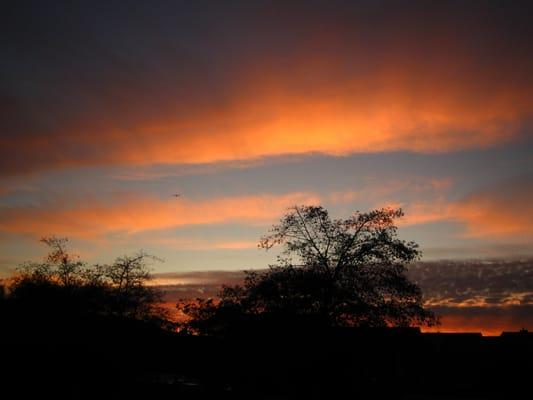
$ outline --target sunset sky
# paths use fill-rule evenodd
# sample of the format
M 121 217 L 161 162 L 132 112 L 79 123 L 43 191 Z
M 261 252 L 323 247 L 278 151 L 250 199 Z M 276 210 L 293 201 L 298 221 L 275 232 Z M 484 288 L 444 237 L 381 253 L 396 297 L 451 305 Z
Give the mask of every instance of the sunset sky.
M 400 223 L 400 236 L 420 243 L 424 260 L 521 257 L 533 256 L 533 31 L 531 2 L 513 1 L 409 1 L 282 1 L 54 2 L 35 1 L 3 5 L 0 68 L 0 276 L 7 276 L 19 262 L 42 257 L 44 250 L 38 239 L 45 235 L 66 236 L 84 259 L 103 262 L 141 248 L 166 260 L 155 266 L 157 272 L 260 268 L 275 260 L 275 254 L 257 250 L 257 241 L 291 204 L 323 204 L 336 217 L 383 206 L 401 206 L 407 215 Z

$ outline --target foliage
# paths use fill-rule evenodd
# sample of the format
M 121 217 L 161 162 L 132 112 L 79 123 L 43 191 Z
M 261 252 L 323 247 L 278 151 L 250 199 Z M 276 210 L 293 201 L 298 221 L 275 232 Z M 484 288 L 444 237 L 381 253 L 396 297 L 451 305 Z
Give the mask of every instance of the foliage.
M 324 207 L 310 206 L 294 206 L 269 233 L 262 238 L 259 246 L 267 250 L 276 245 L 283 245 L 283 251 L 277 263 L 264 272 L 247 272 L 243 286 L 226 287 L 221 291 L 219 301 L 202 300 L 178 306 L 189 318 L 185 328 L 199 333 L 216 333 L 242 326 L 250 321 L 311 321 L 326 326 L 377 327 L 396 326 L 431 325 L 438 322 L 435 316 L 423 307 L 421 290 L 406 277 L 407 265 L 420 257 L 417 244 L 398 239 L 395 220 L 403 215 L 402 209 L 381 209 L 363 213 L 357 212 L 346 219 L 331 219 Z
M 117 257 L 112 264 L 98 265 L 89 265 L 77 256 L 70 253 L 67 247 L 68 242 L 66 238 L 48 237 L 40 240 L 51 249 L 43 262 L 24 263 L 18 270 L 10 285 L 7 299 L 12 305 L 36 312 L 66 314 L 72 318 L 82 318 L 88 314 L 112 317 L 152 321 L 164 323 L 166 319 L 166 313 L 161 306 L 161 293 L 153 287 L 146 286 L 151 277 L 148 263 L 158 259 L 142 251 L 130 256 Z

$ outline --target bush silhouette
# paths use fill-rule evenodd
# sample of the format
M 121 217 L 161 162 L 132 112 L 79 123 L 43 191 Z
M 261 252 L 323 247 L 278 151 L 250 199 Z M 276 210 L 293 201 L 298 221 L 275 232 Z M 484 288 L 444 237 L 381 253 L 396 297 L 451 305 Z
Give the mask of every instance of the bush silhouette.
M 146 282 L 150 279 L 149 263 L 156 258 L 143 252 L 130 256 L 119 257 L 113 263 L 106 265 L 89 265 L 68 251 L 66 238 L 49 237 L 41 240 L 51 249 L 43 262 L 23 264 L 14 276 L 5 296 L 5 307 L 16 309 L 23 315 L 32 315 L 54 319 L 83 319 L 89 315 L 140 320 L 164 323 L 166 314 L 160 306 L 161 294 L 157 289 L 147 286 Z

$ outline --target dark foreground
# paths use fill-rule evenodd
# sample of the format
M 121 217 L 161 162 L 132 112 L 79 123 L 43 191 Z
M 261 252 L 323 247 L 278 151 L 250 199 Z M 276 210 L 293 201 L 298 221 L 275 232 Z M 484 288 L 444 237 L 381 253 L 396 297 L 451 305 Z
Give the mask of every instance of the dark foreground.
M 222 398 L 278 399 L 287 398 L 364 398 L 445 399 L 525 398 L 530 395 L 533 354 L 533 334 L 524 332 L 493 337 L 483 337 L 477 334 L 424 334 L 416 330 L 348 330 L 272 332 L 228 338 L 182 336 L 165 332 L 144 323 L 94 320 L 77 325 L 74 321 L 60 329 L 28 324 L 2 327 L 2 391 L 11 396 L 1 398 L 59 398 L 78 399 L 123 398 L 172 399 Z

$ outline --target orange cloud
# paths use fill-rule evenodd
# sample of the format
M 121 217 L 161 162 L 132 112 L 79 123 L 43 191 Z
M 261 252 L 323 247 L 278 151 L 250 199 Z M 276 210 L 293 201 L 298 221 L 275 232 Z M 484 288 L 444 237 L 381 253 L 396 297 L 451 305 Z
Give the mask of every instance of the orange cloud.
M 124 121 L 133 128 L 125 130 L 111 123 L 72 127 L 78 131 L 75 146 L 89 151 L 87 160 L 64 157 L 55 161 L 70 164 L 99 164 L 208 163 L 224 161 L 252 159 L 290 154 L 322 153 L 333 155 L 344 155 L 361 152 L 374 152 L 407 150 L 419 152 L 442 152 L 490 146 L 518 138 L 523 120 L 533 111 L 533 101 L 530 94 L 524 97 L 521 93 L 501 93 L 487 98 L 471 99 L 460 87 L 443 83 L 433 83 L 428 87 L 415 83 L 412 88 L 402 82 L 405 77 L 396 77 L 396 72 L 390 72 L 391 76 L 371 77 L 372 85 L 356 80 L 341 80 L 325 87 L 318 85 L 308 92 L 293 94 L 284 89 L 291 77 L 282 77 L 283 83 L 273 83 L 274 87 L 263 86 L 261 82 L 246 82 L 253 88 L 253 93 L 231 93 L 229 104 L 207 109 L 200 107 L 184 117 L 180 109 L 170 109 L 166 115 L 153 120 L 154 116 L 136 117 L 134 121 Z M 29 141 L 28 151 L 42 149 L 43 143 Z M 69 131 L 62 131 L 59 136 L 68 135 Z
M 148 238 L 143 238 L 146 242 L 175 249 L 202 250 L 210 250 L 214 249 L 229 250 L 256 249 L 258 248 L 258 241 L 244 240 L 236 240 L 232 241 L 212 239 L 213 240 L 193 239 L 185 239 L 178 237 L 169 236 L 159 237 L 154 237 L 152 236 Z
M 214 247 L 218 249 L 236 250 L 245 249 L 257 248 L 258 246 L 258 242 L 256 241 L 233 241 L 231 242 L 218 242 L 214 244 Z
M 471 236 L 514 236 L 519 240 L 525 235 L 529 237 L 533 236 L 533 186 L 518 187 L 508 184 L 476 193 L 466 198 L 453 206 L 451 212 L 458 219 L 464 222 L 467 227 L 467 234 Z
M 0 161 L 4 173 L 65 167 L 121 164 L 144 165 L 163 163 L 192 164 L 255 159 L 291 154 L 319 153 L 337 156 L 358 153 L 399 151 L 444 152 L 492 146 L 518 139 L 533 111 L 533 93 L 528 86 L 495 79 L 492 74 L 472 67 L 467 55 L 460 53 L 452 61 L 442 54 L 433 54 L 432 60 L 418 63 L 397 51 L 392 51 L 370 70 L 361 75 L 341 67 L 364 55 L 354 51 L 347 60 L 338 54 L 320 58 L 311 54 L 279 55 L 290 59 L 290 67 L 277 65 L 270 60 L 257 59 L 236 67 L 226 81 L 235 83 L 221 89 L 223 101 L 206 100 L 210 94 L 200 92 L 195 96 L 185 99 L 171 93 L 156 93 L 147 99 L 134 87 L 100 88 L 102 93 L 118 91 L 127 94 L 120 97 L 120 106 L 102 98 L 102 108 L 75 111 L 78 118 L 60 118 L 47 132 L 24 136 L 24 142 L 16 135 L 1 140 Z M 513 70 L 503 67 L 501 74 L 512 74 Z
M 68 41 L 56 40 L 54 45 L 27 52 L 28 43 L 13 41 L 12 61 L 5 67 L 9 88 L 0 97 L 0 172 L 5 175 L 75 166 L 172 163 L 191 164 L 254 159 L 290 154 L 323 153 L 333 155 L 404 150 L 423 152 L 443 152 L 492 146 L 517 139 L 531 126 L 533 111 L 533 92 L 530 20 L 520 5 L 502 7 L 445 3 L 428 7 L 341 2 L 335 5 L 284 5 L 282 14 L 276 6 L 262 4 L 240 10 L 220 9 L 214 14 L 192 7 L 195 22 L 210 29 L 193 29 L 191 25 L 161 20 L 138 41 L 139 25 L 114 20 L 112 32 L 121 31 L 126 42 L 118 44 L 108 30 L 73 32 Z M 71 41 L 84 43 L 83 51 L 73 51 Z M 53 32 L 65 21 L 50 19 Z M 34 29 L 23 24 L 13 24 L 24 28 L 26 35 Z M 65 29 L 80 25 L 71 23 Z
M 399 223 L 399 225 L 415 225 L 450 220 L 455 220 L 457 216 L 452 211 L 452 204 L 444 200 L 440 200 L 429 203 L 417 202 L 409 205 L 395 204 L 394 207 L 403 207 L 406 214 Z
M 187 225 L 224 223 L 230 221 L 260 223 L 274 221 L 287 207 L 297 204 L 317 204 L 321 200 L 315 195 L 304 193 L 291 193 L 279 196 L 264 195 L 222 198 L 202 201 L 182 200 L 134 199 L 111 205 L 93 201 L 76 206 L 31 208 L 16 208 L 4 211 L 0 216 L 0 229 L 6 232 L 32 234 L 38 236 L 52 234 L 86 237 L 93 237 L 113 232 L 134 233 L 147 230 L 155 230 Z M 220 243 L 221 248 L 242 248 L 244 243 Z
M 406 216 L 401 223 L 405 225 L 421 224 L 440 221 L 455 221 L 466 225 L 465 235 L 473 237 L 512 237 L 519 241 L 533 236 L 533 181 L 529 178 L 521 178 L 501 183 L 475 192 L 458 201 L 450 202 L 440 199 L 431 203 L 418 202 L 406 207 Z

